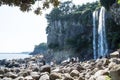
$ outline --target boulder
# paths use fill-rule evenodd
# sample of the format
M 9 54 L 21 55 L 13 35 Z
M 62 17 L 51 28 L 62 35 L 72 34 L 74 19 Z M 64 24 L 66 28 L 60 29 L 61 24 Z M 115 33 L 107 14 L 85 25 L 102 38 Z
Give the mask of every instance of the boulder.
M 4 75 L 3 74 L 5 73 L 3 69 L 0 69 L 0 74 Z
M 43 75 L 42 75 L 39 80 L 50 80 L 49 75 L 47 74 Z
M 76 77 L 74 76 L 79 77 L 79 73 L 80 75 L 79 71 L 76 70 L 72 70 L 70 74 L 72 77 Z
M 119 56 L 120 56 L 118 51 L 114 51 L 116 52 L 110 53 L 110 57 L 113 58 L 119 58 Z
M 5 77 L 1 80 L 14 80 L 11 78 Z
M 14 79 L 18 77 L 19 76 L 11 72 L 7 72 L 9 73 L 6 73 L 6 76 L 11 78 Z
M 20 76 L 15 79 L 16 80 L 24 80 L 24 77 Z
M 35 80 L 31 77 L 33 76 L 26 76 L 24 80 Z
M 10 72 L 10 69 L 9 68 L 5 68 L 4 71 L 5 73 Z
M 80 78 L 77 80 L 86 80 L 82 77 L 78 77 Z
M 94 78 L 96 78 L 103 75 L 109 75 L 108 71 L 106 70 L 100 70 L 96 72 L 94 76 L 96 77 Z
M 1 74 L 0 73 L 0 78 L 2 78 L 5 76 Z M 1 80 L 2 79 L 0 79 L 0 80 Z
M 61 73 L 51 73 L 50 76 L 50 80 L 52 80 L 61 79 L 62 77 L 61 78 Z
M 31 75 L 33 79 L 38 80 L 40 76 L 38 73 L 39 72 L 31 72 L 30 75 Z
M 98 80 L 110 80 L 112 79 L 108 76 L 104 76 L 106 75 L 102 76 L 99 76 L 95 79 Z
M 110 73 L 110 77 L 111 75 L 112 80 L 120 80 L 120 63 L 119 65 L 115 65 L 111 68 Z
M 19 75 L 20 76 L 26 77 L 26 76 L 30 75 L 31 71 L 32 70 L 24 70 L 20 72 Z
M 64 79 L 62 80 L 75 80 L 69 75 L 71 74 L 65 73 L 64 75 Z
M 43 67 L 42 65 L 40 71 L 43 72 L 49 72 L 50 74 L 51 70 L 51 67 L 48 65 L 44 65 Z

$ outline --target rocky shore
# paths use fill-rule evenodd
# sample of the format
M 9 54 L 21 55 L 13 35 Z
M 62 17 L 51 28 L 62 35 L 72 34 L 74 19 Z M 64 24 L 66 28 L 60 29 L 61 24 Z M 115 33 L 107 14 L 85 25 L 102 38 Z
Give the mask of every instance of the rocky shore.
M 119 52 L 117 51 L 110 55 L 110 58 L 103 58 L 95 60 L 91 60 L 82 62 L 76 61 L 65 61 L 58 65 L 54 63 L 52 65 L 46 64 L 45 63 L 43 59 L 43 56 L 39 55 L 34 56 L 29 58 L 14 60 L 0 60 L 0 80 L 120 80 L 120 63 Z

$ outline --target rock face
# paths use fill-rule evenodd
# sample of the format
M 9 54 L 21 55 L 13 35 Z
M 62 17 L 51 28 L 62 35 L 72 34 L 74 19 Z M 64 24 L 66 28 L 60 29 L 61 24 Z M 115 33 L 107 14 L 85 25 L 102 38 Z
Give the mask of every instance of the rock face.
M 66 58 L 66 55 L 69 57 L 73 55 L 74 53 L 74 56 L 78 56 L 82 58 L 79 59 L 83 59 L 83 57 L 87 59 L 93 58 L 92 57 L 92 11 L 94 11 L 98 5 L 97 5 L 98 3 L 97 2 L 89 5 L 88 5 L 86 4 L 84 8 L 81 5 L 80 9 L 81 8 L 83 8 L 84 9 L 80 10 L 78 8 L 78 12 L 73 9 L 73 10 L 73 12 L 62 11 L 61 12 L 55 13 L 56 12 L 63 9 L 60 8 L 64 8 L 62 6 L 56 10 L 56 9 L 50 12 L 52 13 L 47 15 L 47 19 L 49 23 L 48 22 L 48 27 L 46 29 L 47 36 L 48 52 L 50 54 L 54 53 L 52 56 L 54 59 L 54 55 L 55 54 L 56 54 L 55 56 L 59 56 L 56 59 L 56 60 L 60 58 L 61 56 L 62 60 Z M 63 5 L 66 5 L 70 7 L 72 6 L 69 6 L 69 3 L 67 4 L 64 3 Z M 67 11 L 68 8 L 65 7 L 64 7 Z M 90 6 L 94 6 L 93 8 L 91 7 Z M 56 13 L 57 15 L 57 17 L 56 18 Z M 69 53 L 67 54 L 66 54 L 63 53 Z M 87 8 L 88 6 L 90 7 L 88 8 Z M 73 8 L 69 8 L 70 9 L 72 9 Z M 63 13 L 66 12 L 65 14 Z M 76 14 L 71 14 L 74 13 Z M 65 55 L 61 55 L 63 54 L 64 54 Z M 77 54 L 78 53 L 80 54 Z
M 115 21 L 119 26 L 120 24 L 120 13 L 119 15 L 120 11 L 120 5 L 116 3 L 112 5 L 111 10 L 112 13 Z

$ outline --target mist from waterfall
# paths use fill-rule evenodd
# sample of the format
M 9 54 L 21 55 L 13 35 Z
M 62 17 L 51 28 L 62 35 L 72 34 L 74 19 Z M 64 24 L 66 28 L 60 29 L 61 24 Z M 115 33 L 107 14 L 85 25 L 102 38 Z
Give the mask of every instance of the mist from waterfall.
M 94 59 L 98 59 L 96 58 L 103 56 L 101 57 L 105 57 L 106 56 L 108 52 L 108 48 L 107 43 L 106 36 L 105 21 L 105 8 L 103 7 L 101 7 L 99 15 L 99 20 L 97 20 L 97 18 L 96 14 L 99 14 L 95 12 L 97 11 L 94 11 L 93 14 L 93 47 Z M 96 22 L 96 21 L 98 21 L 98 27 Z M 98 35 L 97 32 L 97 30 L 98 31 Z M 97 37 L 96 35 L 97 34 Z

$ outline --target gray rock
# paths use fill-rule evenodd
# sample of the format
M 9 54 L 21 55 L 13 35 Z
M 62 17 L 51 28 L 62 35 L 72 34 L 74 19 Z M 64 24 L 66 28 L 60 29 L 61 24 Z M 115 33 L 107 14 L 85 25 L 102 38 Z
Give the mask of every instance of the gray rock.
M 50 80 L 49 75 L 47 74 L 43 75 L 42 75 L 39 80 Z
M 61 73 L 51 73 L 50 76 L 50 80 L 62 79 L 60 78 L 62 78 Z
M 19 76 L 11 72 L 7 72 L 9 73 L 6 73 L 6 76 L 11 78 L 14 79 L 18 77 Z
M 77 80 L 86 80 L 82 77 L 78 77 L 80 78 Z
M 33 80 L 32 76 L 27 76 L 26 75 L 25 80 Z
M 111 68 L 110 73 L 112 80 L 120 80 L 120 63 L 119 65 L 115 65 Z
M 69 74 L 73 77 L 75 76 L 79 77 L 79 73 L 80 75 L 79 71 L 75 70 L 71 70 L 73 71 Z
M 44 72 L 49 72 L 50 74 L 51 70 L 51 67 L 48 65 L 43 65 L 45 66 L 41 66 L 41 70 L 39 71 Z
M 71 74 L 65 73 L 64 75 L 64 79 L 62 80 L 75 80 L 69 75 Z
M 5 77 L 1 80 L 14 80 L 11 78 Z
M 106 76 L 99 76 L 95 79 L 98 80 L 108 80 L 106 78 L 108 77 Z M 110 80 L 110 78 L 108 79 L 109 80 Z
M 119 58 L 120 55 L 118 51 L 114 51 L 116 52 L 111 53 L 110 56 L 112 58 Z
M 0 74 L 4 74 L 5 73 L 3 69 L 0 69 Z
M 39 72 L 31 72 L 30 75 L 31 75 L 33 79 L 38 80 L 40 76 L 38 73 Z
M 24 80 L 24 77 L 20 76 L 15 79 L 16 80 Z

